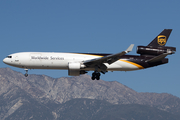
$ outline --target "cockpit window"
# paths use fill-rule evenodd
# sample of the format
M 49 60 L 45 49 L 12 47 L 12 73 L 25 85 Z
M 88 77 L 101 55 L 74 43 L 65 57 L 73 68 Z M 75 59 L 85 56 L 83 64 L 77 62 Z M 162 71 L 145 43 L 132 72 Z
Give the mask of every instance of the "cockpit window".
M 7 56 L 7 58 L 12 58 L 12 56 Z

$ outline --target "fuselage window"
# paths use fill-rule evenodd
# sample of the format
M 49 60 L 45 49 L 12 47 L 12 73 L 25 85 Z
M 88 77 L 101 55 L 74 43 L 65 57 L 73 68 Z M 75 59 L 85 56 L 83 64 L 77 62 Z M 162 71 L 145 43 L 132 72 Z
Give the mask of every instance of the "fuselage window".
M 12 56 L 7 56 L 7 58 L 12 58 Z

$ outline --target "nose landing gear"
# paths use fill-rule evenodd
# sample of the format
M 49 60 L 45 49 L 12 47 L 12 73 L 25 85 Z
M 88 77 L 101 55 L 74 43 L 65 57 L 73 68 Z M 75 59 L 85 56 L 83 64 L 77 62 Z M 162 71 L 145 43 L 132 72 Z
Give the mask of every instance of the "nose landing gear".
M 27 72 L 23 75 L 26 77 L 28 77 L 28 69 L 23 69 Z

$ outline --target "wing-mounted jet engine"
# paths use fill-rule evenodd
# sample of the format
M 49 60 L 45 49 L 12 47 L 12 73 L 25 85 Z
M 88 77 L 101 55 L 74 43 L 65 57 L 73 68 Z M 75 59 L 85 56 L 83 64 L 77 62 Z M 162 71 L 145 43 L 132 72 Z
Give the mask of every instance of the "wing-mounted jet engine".
M 76 62 L 72 63 L 71 62 L 69 63 L 68 64 L 68 75 L 71 76 L 79 76 L 79 75 L 87 73 L 86 71 L 82 70 L 81 69 L 81 68 L 85 68 L 83 67 L 85 66 L 78 62 L 74 63 Z

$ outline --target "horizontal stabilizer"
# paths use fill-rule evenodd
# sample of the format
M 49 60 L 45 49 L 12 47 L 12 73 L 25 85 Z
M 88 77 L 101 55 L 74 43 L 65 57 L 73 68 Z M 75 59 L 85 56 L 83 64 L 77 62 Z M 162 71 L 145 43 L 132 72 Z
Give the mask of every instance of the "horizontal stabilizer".
M 163 60 L 166 56 L 171 54 L 173 53 L 164 53 L 160 55 L 153 58 L 149 60 L 144 61 L 150 63 L 157 62 Z

